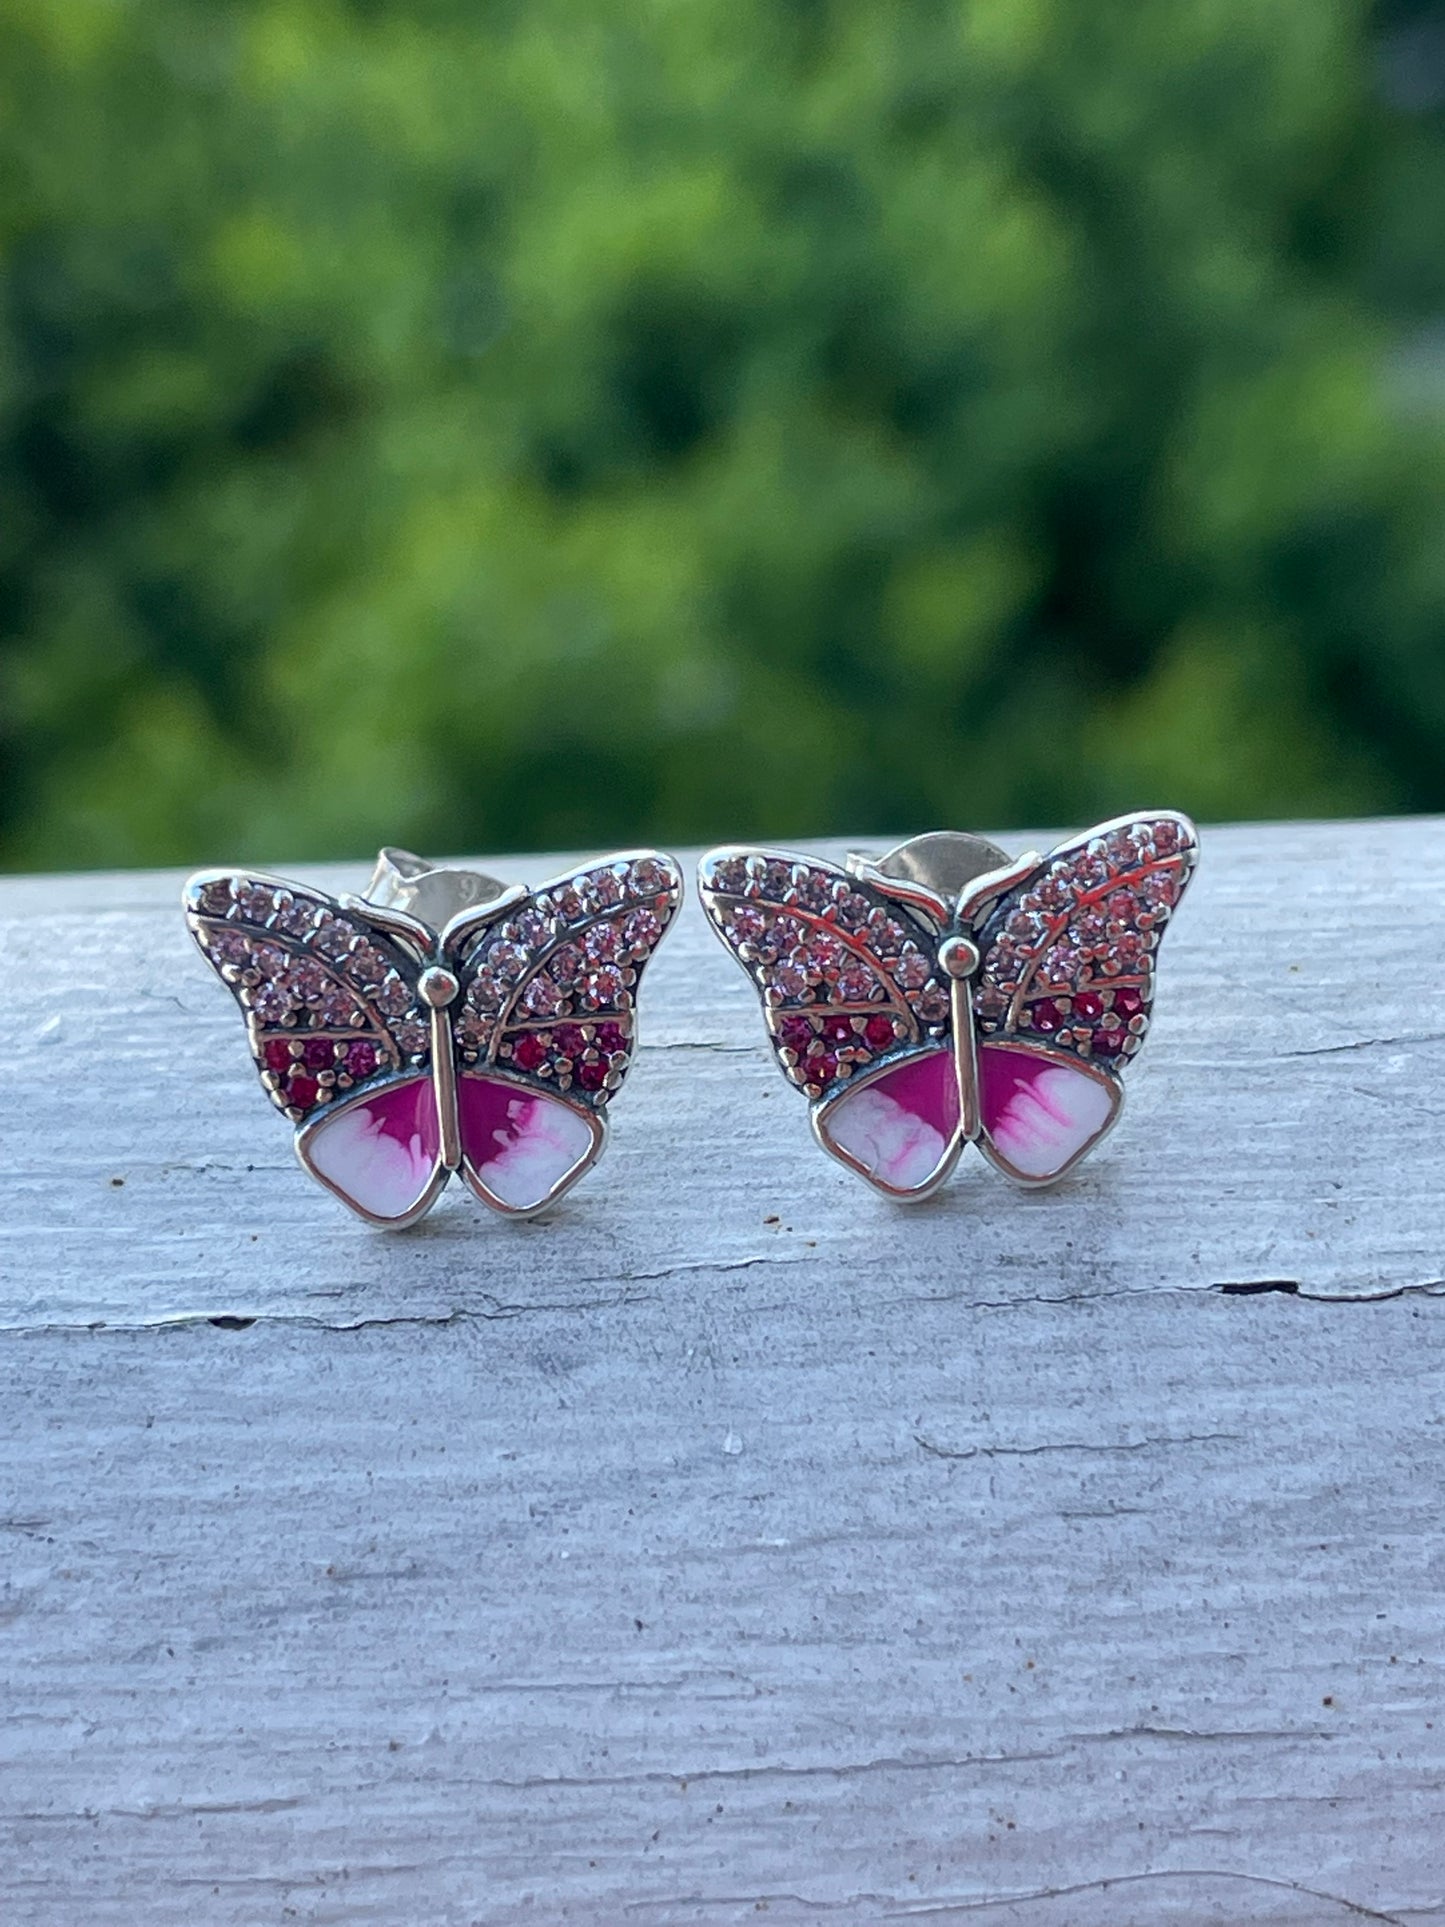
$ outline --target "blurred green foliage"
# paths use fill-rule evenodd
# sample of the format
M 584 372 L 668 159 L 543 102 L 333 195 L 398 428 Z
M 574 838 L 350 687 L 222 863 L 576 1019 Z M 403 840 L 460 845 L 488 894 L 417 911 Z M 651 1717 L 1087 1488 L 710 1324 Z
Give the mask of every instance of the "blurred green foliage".
M 231 0 L 0 0 L 0 859 L 47 867 L 363 853 L 385 840 L 445 851 L 1092 819 L 1135 804 L 1177 804 L 1211 817 L 1445 806 L 1445 413 L 1408 347 L 1445 308 L 1445 121 L 1434 102 L 1392 108 L 1379 81 L 1385 18 L 1361 0 Z

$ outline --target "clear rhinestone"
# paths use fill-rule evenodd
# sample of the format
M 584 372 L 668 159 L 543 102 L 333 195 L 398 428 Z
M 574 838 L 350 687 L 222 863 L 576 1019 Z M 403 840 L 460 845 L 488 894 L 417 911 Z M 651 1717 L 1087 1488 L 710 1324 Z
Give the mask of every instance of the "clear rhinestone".
M 873 971 L 859 959 L 854 958 L 847 961 L 839 971 L 836 982 L 837 994 L 841 1001 L 850 1003 L 871 1001 L 878 998 L 883 993 Z
M 252 941 L 233 926 L 206 931 L 205 940 L 208 951 L 219 962 L 242 968 L 250 962 Z
M 839 969 L 850 955 L 843 943 L 825 931 L 814 930 L 805 942 L 803 959 L 805 966 L 816 973 L 821 974 Z
M 652 896 L 671 890 L 673 883 L 673 878 L 666 866 L 655 858 L 641 858 L 632 864 L 629 875 L 629 889 L 632 894 L 642 896 Z
M 388 960 L 384 953 L 371 943 L 362 941 L 346 959 L 346 970 L 353 979 L 364 986 L 374 986 L 380 984 L 386 976 L 389 968 Z
M 739 944 L 756 944 L 762 939 L 768 928 L 768 920 L 765 914 L 750 903 L 742 902 L 730 907 L 727 919 L 728 926 L 734 941 Z
M 878 955 L 886 957 L 893 955 L 902 949 L 908 940 L 908 934 L 900 923 L 879 910 L 869 918 L 867 934 L 869 943 Z
M 279 1022 L 291 1013 L 294 1001 L 282 983 L 274 981 L 262 981 L 251 991 L 249 1000 L 254 1011 L 263 1022 L 272 1023 Z
M 198 886 L 193 895 L 193 909 L 206 916 L 223 917 L 230 911 L 233 901 L 229 881 L 222 879 L 214 879 Z
M 398 975 L 390 973 L 376 991 L 374 1000 L 378 1008 L 388 1016 L 397 1017 L 412 1008 L 412 998 L 410 990 Z
M 589 1007 L 600 1008 L 614 1003 L 625 988 L 625 981 L 621 971 L 615 965 L 605 964 L 595 969 L 587 972 L 582 981 L 582 994 Z
M 430 1037 L 430 1026 L 423 1020 L 414 1018 L 403 1021 L 394 1027 L 393 1034 L 400 1049 L 405 1056 L 419 1055 L 427 1048 Z
M 271 889 L 258 884 L 246 883 L 236 893 L 236 909 L 244 920 L 256 924 L 264 924 L 272 914 L 275 906 L 274 894 Z
M 308 957 L 293 959 L 286 974 L 286 985 L 298 1002 L 308 1004 L 315 1004 L 322 996 L 328 986 L 328 975 L 316 960 Z
M 659 940 L 662 933 L 661 922 L 651 909 L 639 908 L 628 917 L 623 932 L 626 945 L 634 952 L 649 952 Z
M 290 903 L 284 904 L 278 909 L 275 919 L 276 927 L 290 935 L 301 938 L 309 936 L 315 923 L 317 906 L 309 900 L 295 897 Z
M 493 943 L 487 955 L 487 965 L 491 972 L 501 980 L 514 982 L 526 971 L 529 961 L 528 953 L 518 944 L 503 938 Z
M 476 1010 L 498 1010 L 505 998 L 505 988 L 490 971 L 481 970 L 468 987 L 466 999 L 467 1005 Z
M 795 917 L 783 915 L 774 918 L 768 934 L 769 946 L 777 956 L 787 955 L 804 945 L 808 936 L 808 927 Z
M 529 905 L 519 912 L 513 926 L 517 940 L 531 949 L 541 948 L 549 941 L 554 932 L 552 920 L 535 905 Z
M 325 957 L 334 961 L 347 956 L 355 941 L 355 933 L 349 925 L 333 917 L 325 916 L 312 939 L 313 947 Z
M 532 980 L 520 999 L 521 1007 L 528 1015 L 539 1018 L 549 1018 L 558 1014 L 565 1006 L 566 998 L 551 978 L 544 971 Z
M 336 1028 L 349 1028 L 359 1015 L 354 995 L 342 986 L 330 982 L 322 991 L 315 1006 L 319 1019 L 328 1026 Z
M 608 920 L 593 925 L 584 933 L 583 947 L 588 957 L 595 962 L 610 962 L 615 960 L 623 946 L 618 928 L 615 922 Z
M 1054 986 L 1066 985 L 1074 981 L 1083 968 L 1086 959 L 1078 948 L 1065 943 L 1052 946 L 1043 957 L 1040 968 L 1043 979 Z
M 554 952 L 549 961 L 549 972 L 557 983 L 565 985 L 573 983 L 583 968 L 586 961 L 580 949 L 573 945 L 562 945 Z
M 485 1047 L 490 1039 L 493 1027 L 491 1021 L 468 1009 L 463 1011 L 454 1026 L 455 1036 L 464 1047 L 479 1049 Z
M 926 1022 L 938 1022 L 948 1016 L 951 1008 L 951 999 L 948 991 L 936 982 L 930 982 L 912 998 L 913 1006 Z
M 801 965 L 788 961 L 779 965 L 773 974 L 773 982 L 784 997 L 794 1001 L 806 1001 L 812 994 L 807 974 Z

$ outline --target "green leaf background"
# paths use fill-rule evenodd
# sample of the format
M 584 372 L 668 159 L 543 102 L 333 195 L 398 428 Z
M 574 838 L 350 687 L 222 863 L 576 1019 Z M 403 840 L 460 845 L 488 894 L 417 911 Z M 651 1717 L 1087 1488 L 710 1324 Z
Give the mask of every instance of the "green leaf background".
M 394 841 L 437 853 L 1089 820 L 1137 805 L 1178 805 L 1210 818 L 1445 808 L 1445 89 L 1420 64 L 1439 11 L 1320 0 L 73 0 L 0 0 L 0 863 L 23 868 L 356 855 Z

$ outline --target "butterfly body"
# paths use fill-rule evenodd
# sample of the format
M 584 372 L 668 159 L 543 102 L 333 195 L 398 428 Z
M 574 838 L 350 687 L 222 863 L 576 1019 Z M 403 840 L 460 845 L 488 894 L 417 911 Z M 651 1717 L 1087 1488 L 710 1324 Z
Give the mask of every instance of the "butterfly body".
M 1121 1070 L 1147 1034 L 1158 940 L 1192 873 L 1198 840 L 1189 820 L 1169 811 L 1107 822 L 1047 854 L 1012 859 L 980 839 L 939 835 L 919 839 L 876 863 L 854 856 L 845 867 L 775 851 L 736 848 L 714 851 L 702 860 L 700 889 L 711 922 L 760 990 L 772 1045 L 790 1082 L 810 1099 L 814 1134 L 826 1151 L 891 1197 L 915 1201 L 938 1189 L 969 1142 L 1014 1182 L 1033 1187 L 1057 1182 L 1112 1129 L 1122 1103 Z
M 607 1139 L 606 1107 L 624 1080 L 636 1049 L 636 983 L 681 900 L 681 878 L 670 858 L 645 850 L 587 865 L 531 892 L 458 873 L 427 871 L 412 858 L 415 901 L 439 902 L 438 878 L 486 885 L 486 895 L 435 926 L 395 903 L 327 894 L 258 873 L 204 872 L 186 885 L 185 914 L 196 943 L 243 1006 L 254 1061 L 272 1101 L 296 1127 L 296 1150 L 304 1169 L 369 1223 L 398 1229 L 424 1216 L 454 1172 L 485 1203 L 505 1215 L 530 1216 L 558 1198 L 595 1162 Z

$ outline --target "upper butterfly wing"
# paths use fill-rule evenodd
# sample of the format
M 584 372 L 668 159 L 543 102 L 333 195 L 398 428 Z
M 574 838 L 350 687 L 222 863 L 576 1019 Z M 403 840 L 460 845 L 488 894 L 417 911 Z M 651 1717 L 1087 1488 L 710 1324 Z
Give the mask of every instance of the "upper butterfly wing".
M 814 1131 L 825 1150 L 892 1197 L 910 1199 L 926 1196 L 948 1174 L 959 1152 L 959 1090 L 952 1051 L 949 990 L 937 967 L 935 939 L 908 911 L 832 864 L 771 851 L 735 848 L 711 851 L 699 866 L 701 899 L 715 931 L 752 979 L 761 996 L 771 1044 L 790 1083 L 814 1101 Z
M 297 1150 L 303 1166 L 367 1221 L 393 1227 L 412 1222 L 428 1208 L 445 1181 L 431 1065 L 431 1027 L 415 986 L 419 966 L 403 950 L 320 891 L 252 873 L 213 872 L 192 877 L 185 890 L 185 917 L 197 945 L 234 994 L 245 1016 L 253 1058 L 271 1100 L 297 1127 Z
M 485 1202 L 513 1215 L 534 1213 L 562 1194 L 592 1164 L 605 1139 L 605 1111 L 633 1063 L 637 1044 L 636 995 L 640 977 L 679 907 L 682 884 L 676 865 L 661 853 L 640 851 L 559 876 L 462 943 L 456 964 L 462 992 L 455 1019 L 458 1115 L 465 1180 Z
M 1113 820 L 1059 846 L 1023 881 L 985 909 L 976 927 L 981 959 L 973 997 L 978 1036 L 981 1148 L 1003 1172 L 1025 1184 L 1048 1184 L 1066 1173 L 1105 1135 L 1123 1104 L 1119 1074 L 1147 1035 L 1155 988 L 1155 960 L 1160 939 L 1192 876 L 1199 844 L 1193 824 L 1178 814 L 1162 812 Z

